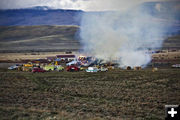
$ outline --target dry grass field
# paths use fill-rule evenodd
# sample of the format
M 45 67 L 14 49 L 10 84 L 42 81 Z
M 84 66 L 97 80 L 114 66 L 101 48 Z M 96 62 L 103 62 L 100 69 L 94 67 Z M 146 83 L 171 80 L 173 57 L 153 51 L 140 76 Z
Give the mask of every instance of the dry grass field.
M 45 25 L 41 26 L 0 26 L 0 52 L 3 53 L 18 53 L 20 52 L 21 53 L 37 51 L 42 51 L 51 52 L 71 50 L 71 49 L 76 50 L 80 48 L 80 44 L 78 40 L 76 38 L 76 32 L 78 31 L 79 27 L 77 26 L 56 26 Z
M 40 26 L 0 26 L 0 53 L 16 53 L 37 52 L 55 52 L 71 50 L 72 51 L 77 51 L 82 48 L 82 46 L 80 42 L 79 34 L 80 27 L 78 26 L 61 26 L 53 25 L 55 26 L 47 25 L 42 25 Z M 163 49 L 167 50 L 168 49 L 175 49 L 179 50 L 180 48 L 180 35 L 174 35 L 172 36 L 167 38 L 164 42 L 162 48 Z
M 66 53 L 64 52 L 33 52 L 35 53 L 31 52 L 33 53 L 0 53 L 0 60 L 9 60 L 13 61 L 18 60 L 29 60 L 42 59 L 46 59 L 47 57 L 51 57 L 51 56 L 55 57 L 57 55 L 61 55 Z M 76 52 L 73 52 L 73 54 L 76 54 Z
M 97 73 L 75 72 L 60 72 L 34 73 L 10 71 L 1 68 L 0 73 L 0 119 L 35 120 L 43 119 L 46 120 L 68 120 L 66 119 L 83 120 L 88 119 L 92 120 L 115 119 L 164 119 L 165 115 L 164 110 L 164 105 L 171 104 L 180 104 L 180 69 L 160 69 L 156 72 L 152 72 L 151 69 L 147 69 L 139 71 L 131 71 L 117 69 L 112 71 Z

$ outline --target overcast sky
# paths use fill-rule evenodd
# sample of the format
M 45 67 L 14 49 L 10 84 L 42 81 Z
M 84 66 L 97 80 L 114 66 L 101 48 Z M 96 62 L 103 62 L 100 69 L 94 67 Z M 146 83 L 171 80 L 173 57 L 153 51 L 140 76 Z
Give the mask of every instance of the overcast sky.
M 24 8 L 36 6 L 48 6 L 53 8 L 68 9 L 75 9 L 87 11 L 96 11 L 113 10 L 125 10 L 128 8 L 141 3 L 143 2 L 156 1 L 169 1 L 167 0 L 0 0 L 0 9 L 7 9 Z M 169 0 L 172 1 L 174 0 Z

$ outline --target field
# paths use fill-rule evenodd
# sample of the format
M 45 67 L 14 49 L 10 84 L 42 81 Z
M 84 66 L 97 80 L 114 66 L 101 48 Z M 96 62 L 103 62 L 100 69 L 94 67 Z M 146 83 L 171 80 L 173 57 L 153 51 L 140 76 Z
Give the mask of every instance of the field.
M 56 52 L 70 50 L 76 50 L 80 48 L 80 44 L 78 40 L 77 41 L 76 32 L 78 31 L 79 27 L 77 26 L 56 26 L 44 25 L 42 26 L 0 26 L 0 52 L 6 52 L 4 53 L 10 52 L 14 53 L 21 52 L 32 52 L 36 51 L 45 52 L 43 51 L 50 52 Z
M 6 61 L 8 60 L 13 61 L 20 60 L 18 61 L 25 60 L 31 60 L 42 59 L 46 59 L 48 57 L 56 57 L 56 55 L 62 55 L 66 53 L 64 52 L 36 52 L 32 53 L 0 53 L 0 61 Z M 76 52 L 73 52 L 73 54 L 76 54 Z
M 97 73 L 73 72 L 60 72 L 38 73 L 29 73 L 10 71 L 4 69 L 0 69 L 0 119 L 22 119 L 26 120 L 31 119 L 36 120 L 41 119 L 50 120 L 64 120 L 68 119 L 81 120 L 90 119 L 94 120 L 109 119 L 164 119 L 165 115 L 164 105 L 171 104 L 180 104 L 180 69 L 158 69 L 160 71 L 152 72 L 150 68 L 139 71 L 130 71 L 117 69 L 112 71 Z
M 12 53 L 41 52 L 56 52 L 73 51 L 77 51 L 81 49 L 82 49 L 82 45 L 80 41 L 79 30 L 80 32 L 80 28 L 79 26 L 75 26 L 69 25 L 63 26 L 53 25 L 55 26 L 49 25 L 42 25 L 38 26 L 0 26 L 0 53 Z M 180 35 L 174 35 L 172 36 L 167 38 L 164 42 L 162 48 L 167 50 L 170 49 L 175 49 L 179 50 L 180 48 Z

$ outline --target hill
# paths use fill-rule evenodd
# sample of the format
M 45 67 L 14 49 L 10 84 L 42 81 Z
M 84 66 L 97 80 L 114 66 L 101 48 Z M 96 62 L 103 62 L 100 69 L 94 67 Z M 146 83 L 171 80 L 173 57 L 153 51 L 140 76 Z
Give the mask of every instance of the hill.
M 180 50 L 180 35 L 176 35 L 172 36 L 166 39 L 163 44 L 163 49 L 175 49 L 173 50 L 177 49 Z
M 67 51 L 71 50 L 76 51 L 80 49 L 81 47 L 80 42 L 78 36 L 79 26 L 55 26 L 46 25 L 42 26 L 1 26 L 0 29 L 0 52 L 25 52 L 40 51 L 44 51 L 48 52 L 53 51 L 53 52 L 60 51 Z M 175 35 L 166 39 L 163 45 L 163 49 L 180 49 L 180 35 Z
M 54 9 L 48 9 L 48 7 L 43 6 L 36 6 L 38 7 L 30 8 L 20 9 L 16 9 L 0 10 L 0 25 L 3 26 L 16 26 L 29 25 L 27 26 L 34 25 L 79 25 L 80 23 L 80 16 L 83 11 L 76 10 L 72 10 Z
M 7 26 L 9 27 L 1 26 L 0 29 L 0 51 L 3 52 L 13 52 L 36 51 L 61 51 L 72 50 L 76 50 L 80 48 L 80 44 L 78 40 L 77 39 L 76 34 L 79 28 L 78 26 L 50 26 L 47 25 L 43 26 Z
M 92 14 L 103 13 L 105 12 L 86 12 L 79 10 L 75 10 L 57 9 L 53 9 L 46 6 L 36 6 L 31 8 L 15 9 L 0 9 L 0 26 L 20 26 L 27 25 L 25 26 L 38 25 L 80 25 L 81 23 L 81 18 L 83 13 L 88 14 Z M 135 7 L 134 7 L 125 13 L 126 14 L 132 13 L 132 11 L 140 10 L 140 11 L 145 13 L 151 15 L 162 23 L 167 24 L 165 21 L 169 21 L 171 18 L 171 23 L 173 20 L 175 27 L 179 28 L 180 20 L 179 8 L 178 6 L 180 2 L 172 1 L 170 2 L 146 2 Z
M 77 50 L 80 48 L 80 44 L 78 36 L 78 32 L 81 20 L 81 15 L 85 13 L 86 14 L 99 14 L 99 13 L 103 14 L 103 12 L 86 12 L 78 10 L 70 10 L 56 9 L 52 9 L 46 6 L 37 6 L 32 8 L 16 9 L 4 10 L 0 10 L 0 52 L 13 52 L 36 51 L 56 51 Z M 158 22 L 158 24 L 163 24 L 165 29 L 168 29 L 167 34 L 171 35 L 174 34 L 174 36 L 168 38 L 163 45 L 163 49 L 180 49 L 180 18 L 178 10 L 178 4 L 175 2 L 147 2 L 140 5 L 139 10 L 143 11 L 147 14 L 154 16 L 154 22 Z M 173 21 L 169 20 L 167 13 L 172 15 Z M 129 13 L 133 10 L 131 9 L 128 13 Z M 133 8 L 136 9 L 138 8 Z

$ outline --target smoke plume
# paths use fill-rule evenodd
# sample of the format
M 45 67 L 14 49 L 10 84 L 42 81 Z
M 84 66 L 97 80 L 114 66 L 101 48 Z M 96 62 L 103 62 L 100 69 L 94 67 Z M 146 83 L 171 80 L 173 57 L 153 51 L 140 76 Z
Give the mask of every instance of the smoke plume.
M 81 29 L 80 34 L 81 38 L 81 42 L 84 48 L 84 52 L 92 55 L 95 57 L 106 60 L 117 60 L 121 67 L 129 66 L 133 67 L 136 66 L 140 66 L 145 67 L 151 60 L 151 54 L 147 53 L 149 49 L 153 50 L 161 47 L 165 36 L 165 28 L 163 23 L 159 22 L 159 20 L 152 16 L 144 6 L 142 10 L 141 5 L 133 6 L 133 8 L 131 3 L 130 8 L 126 9 L 126 11 L 122 10 L 111 11 L 97 12 L 92 12 L 84 13 L 82 17 Z M 116 2 L 114 6 L 118 6 Z M 156 5 L 154 8 L 158 7 Z

